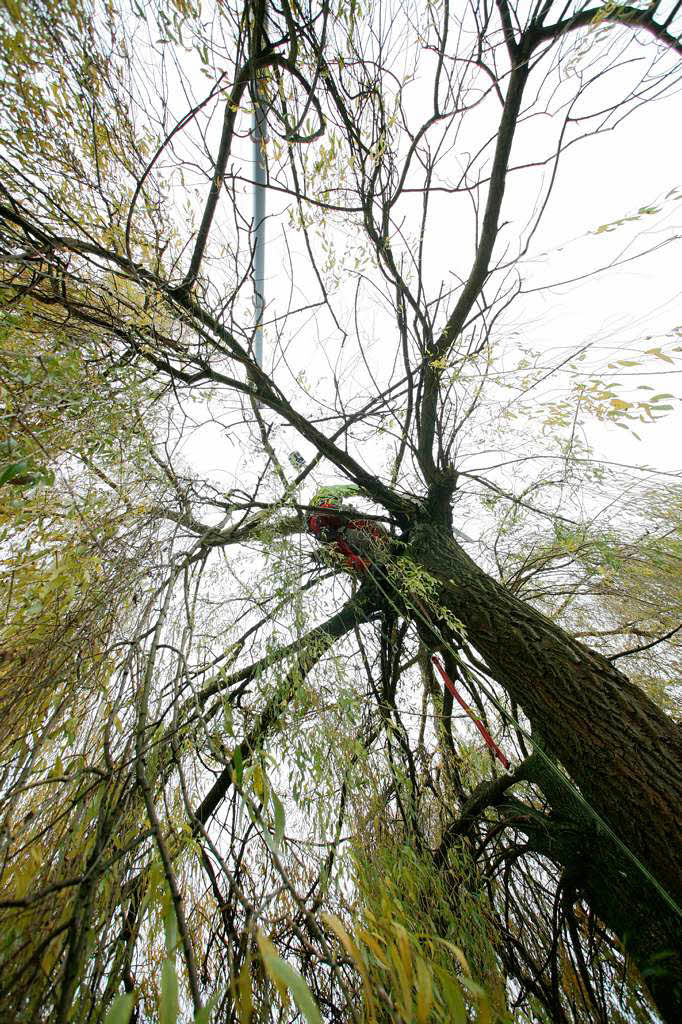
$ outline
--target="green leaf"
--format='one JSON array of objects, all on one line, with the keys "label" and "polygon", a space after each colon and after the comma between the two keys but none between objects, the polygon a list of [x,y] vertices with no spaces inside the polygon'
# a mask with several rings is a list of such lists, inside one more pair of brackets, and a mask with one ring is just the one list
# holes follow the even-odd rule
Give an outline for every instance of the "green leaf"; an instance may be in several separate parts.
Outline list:
[{"label": "green leaf", "polygon": [[17,462],[6,466],[0,475],[0,486],[8,482],[17,476],[25,472],[28,467],[28,461],[24,459]]},{"label": "green leaf", "polygon": [[168,958],[163,963],[161,977],[161,993],[159,1011],[160,1024],[176,1024],[178,1013],[178,983],[174,959]]},{"label": "green leaf", "polygon": [[279,849],[284,835],[285,823],[285,814],[283,806],[281,802],[274,792],[272,792],[272,801],[274,810],[275,826],[275,832],[274,839],[275,847]]},{"label": "green leaf", "polygon": [[133,1008],[135,1001],[135,993],[124,993],[116,996],[108,1010],[105,1019],[104,1024],[128,1024]]},{"label": "green leaf", "polygon": [[223,720],[225,732],[229,736],[233,735],[234,730],[233,727],[233,716],[232,709],[229,703],[226,700],[223,704]]},{"label": "green leaf", "polygon": [[234,750],[232,755],[232,759],[234,766],[234,778],[237,785],[241,787],[243,775],[243,760],[241,750],[238,745]]},{"label": "green leaf", "polygon": [[216,992],[210,998],[204,1007],[201,1008],[195,1015],[194,1020],[194,1024],[210,1024],[210,1019],[214,1009],[219,1001],[221,994],[220,992]]},{"label": "green leaf", "polygon": [[436,967],[435,969],[439,979],[442,998],[447,1007],[448,1017],[454,1024],[466,1024],[468,1018],[465,1004],[461,989],[455,978],[441,968]]},{"label": "green leaf", "polygon": [[308,1024],[322,1024],[322,1019],[318,1008],[307,984],[299,972],[275,953],[271,942],[259,934],[258,941],[262,961],[268,974],[278,987],[285,986],[289,989],[300,1012]]},{"label": "green leaf", "polygon": [[177,921],[174,906],[170,903],[168,910],[164,917],[165,945],[169,957],[174,953],[177,945]]},{"label": "green leaf", "polygon": [[416,1014],[417,1024],[427,1024],[433,1002],[433,983],[432,974],[425,962],[421,957],[417,957],[416,964],[416,979],[415,983],[416,993]]}]

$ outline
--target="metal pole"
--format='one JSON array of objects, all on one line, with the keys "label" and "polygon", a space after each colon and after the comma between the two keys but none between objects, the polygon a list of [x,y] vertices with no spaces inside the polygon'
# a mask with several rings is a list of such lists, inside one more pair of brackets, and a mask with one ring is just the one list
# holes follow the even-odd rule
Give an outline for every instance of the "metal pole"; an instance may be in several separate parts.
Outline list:
[{"label": "metal pole", "polygon": [[265,302],[264,287],[265,223],[266,194],[265,185],[266,179],[265,156],[266,124],[266,111],[261,101],[259,87],[256,81],[255,88],[255,101],[252,136],[253,144],[254,177],[253,218],[254,242],[253,272],[255,299],[255,323],[254,354],[257,365],[262,368],[263,362],[263,329],[262,324]]}]

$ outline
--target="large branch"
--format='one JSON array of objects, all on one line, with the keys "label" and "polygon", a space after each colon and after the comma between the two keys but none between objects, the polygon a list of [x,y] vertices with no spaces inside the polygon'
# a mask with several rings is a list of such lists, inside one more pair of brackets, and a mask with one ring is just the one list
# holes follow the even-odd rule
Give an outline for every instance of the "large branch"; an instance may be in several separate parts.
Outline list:
[{"label": "large branch", "polygon": [[540,17],[526,29],[519,42],[515,41],[506,1],[497,0],[505,38],[513,64],[498,133],[481,233],[473,264],[458,300],[423,370],[424,385],[419,417],[418,455],[420,466],[428,483],[434,483],[438,476],[433,455],[439,388],[439,370],[430,364],[444,358],[453,346],[485,284],[489,272],[492,253],[499,229],[499,218],[508,170],[511,147],[518,119],[523,92],[529,73],[529,60],[533,52],[546,41],[552,43],[566,33],[604,21],[647,31],[671,50],[682,54],[682,41],[667,30],[682,5],[676,3],[664,23],[655,22],[658,3],[643,9],[629,5],[607,4],[601,7],[592,6],[550,25],[541,24],[549,5],[544,6]]},{"label": "large branch", "polygon": [[657,4],[644,9],[625,4],[621,5],[605,3],[602,7],[589,7],[553,24],[532,28],[534,46],[549,40],[554,40],[560,36],[583,27],[596,26],[602,22],[616,23],[634,29],[640,28],[648,32],[667,47],[682,55],[682,41],[668,32],[668,28],[675,14],[679,12],[681,4],[675,4],[670,14],[663,23],[656,23],[655,18]]},{"label": "large branch", "polygon": [[[375,613],[375,595],[371,585],[366,584],[334,615],[299,640],[278,652],[278,661],[288,652],[299,648],[299,654],[284,680],[258,717],[254,725],[238,746],[209,791],[191,816],[191,825],[194,835],[201,834],[205,825],[218,808],[230,789],[237,772],[238,752],[243,766],[281,718],[305,676],[333,644],[357,625],[370,621]],[[146,877],[146,869],[142,869],[125,886],[124,895],[129,902],[130,912],[133,916],[137,914]],[[165,764],[161,771],[161,786],[171,769],[174,756],[171,734],[167,742],[159,744],[165,755]],[[272,655],[243,670],[241,674],[250,678],[272,665]],[[217,686],[204,688],[195,699],[202,704],[221,687]],[[124,926],[120,939],[127,941],[128,929]]]},{"label": "large branch", "polygon": [[[682,966],[680,921],[652,887],[643,882],[639,872],[613,841],[566,791],[558,792],[556,785],[547,784],[547,772],[541,769],[540,787],[551,792],[552,813],[548,814],[508,795],[496,801],[496,810],[503,822],[526,835],[529,849],[550,860],[561,869],[564,891],[575,900],[584,899],[607,928],[620,937],[627,953],[638,966],[652,994],[663,1019],[671,1024],[677,1024],[682,1003]],[[534,760],[536,770],[542,764]]]},{"label": "large branch", "polygon": [[257,721],[241,742],[205,797],[193,814],[192,828],[197,831],[207,822],[217,809],[232,785],[239,760],[243,765],[260,746],[264,738],[280,719],[306,675],[339,638],[347,633],[355,626],[368,621],[376,610],[371,598],[371,588],[365,584],[353,598],[346,603],[340,611],[308,634],[303,644],[303,648],[281,684],[258,717]]},{"label": "large branch", "polygon": [[243,65],[238,74],[226,103],[220,142],[210,189],[187,273],[180,287],[180,292],[188,290],[196,280],[201,265],[224,179],[231,148],[239,107],[245,90],[261,71],[268,67],[280,66],[288,70],[304,87],[317,112],[320,122],[319,129],[304,140],[311,141],[324,132],[325,121],[319,101],[314,95],[308,83],[298,69],[282,56],[274,53],[265,53],[252,58]]},{"label": "large branch", "polygon": [[[255,395],[259,401],[280,415],[326,458],[385,507],[393,512],[407,514],[415,511],[417,505],[383,483],[311,423],[307,417],[295,410],[273,381],[257,364],[229,330],[198,303],[188,291],[173,287],[170,283],[141,265],[114,251],[93,243],[69,236],[62,236],[36,224],[17,202],[11,206],[0,203],[0,217],[20,228],[34,244],[38,244],[44,258],[58,250],[65,250],[84,256],[89,256],[113,265],[144,288],[150,288],[162,293],[167,300],[192,318],[195,329],[203,329],[225,346],[234,360],[245,368],[247,380],[242,381],[219,372],[203,359],[188,357],[196,368],[191,372],[175,367],[168,356],[145,351],[144,355],[158,370],[185,384],[218,383],[248,395]],[[70,316],[78,318],[87,324],[131,342],[129,324],[125,330],[114,322],[80,308],[66,296],[45,295],[38,285],[29,290],[38,302],[61,304]]]},{"label": "large branch", "polygon": [[437,414],[437,403],[439,388],[439,370],[431,364],[447,355],[461,331],[487,279],[492,255],[499,228],[499,220],[513,140],[518,120],[524,89],[528,76],[528,67],[524,59],[512,69],[499,127],[480,238],[472,266],[461,294],[432,352],[427,354],[427,361],[424,368],[424,390],[420,409],[418,451],[420,466],[428,482],[435,482],[437,472],[433,457],[433,446]]},{"label": "large branch", "polygon": [[200,538],[202,547],[222,547],[254,540],[271,540],[276,537],[281,538],[304,532],[305,528],[301,516],[285,516],[275,519],[270,509],[264,509],[240,524],[229,528],[220,528],[203,523],[188,512],[177,512],[173,510],[160,509],[154,513],[155,518],[168,520],[186,528],[189,532]]}]

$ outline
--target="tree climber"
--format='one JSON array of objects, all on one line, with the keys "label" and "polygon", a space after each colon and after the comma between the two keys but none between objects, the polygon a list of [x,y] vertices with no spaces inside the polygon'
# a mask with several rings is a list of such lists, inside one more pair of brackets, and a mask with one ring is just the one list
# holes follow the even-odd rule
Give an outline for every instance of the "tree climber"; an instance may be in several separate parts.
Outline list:
[{"label": "tree climber", "polygon": [[[386,530],[377,522],[363,518],[359,511],[349,506],[344,507],[344,498],[363,494],[361,489],[353,485],[330,485],[317,492],[310,501],[311,509],[306,516],[306,527],[319,543],[330,547],[342,558],[344,567],[351,571],[365,573],[372,564],[381,564],[387,560],[389,553],[390,537]],[[510,762],[492,738],[478,716],[464,701],[446,671],[439,657],[434,654],[431,659],[434,666],[440,674],[446,687],[471,719],[491,751],[500,761],[507,771],[510,767]],[[428,613],[418,598],[412,598],[427,621]]]},{"label": "tree climber", "polygon": [[311,500],[312,510],[306,515],[306,528],[320,544],[327,545],[340,557],[345,568],[357,572],[366,572],[372,564],[385,561],[388,555],[390,539],[386,530],[378,523],[363,517],[361,512],[351,507],[344,507],[343,498],[362,494],[361,489],[353,485],[330,485],[317,492]]}]

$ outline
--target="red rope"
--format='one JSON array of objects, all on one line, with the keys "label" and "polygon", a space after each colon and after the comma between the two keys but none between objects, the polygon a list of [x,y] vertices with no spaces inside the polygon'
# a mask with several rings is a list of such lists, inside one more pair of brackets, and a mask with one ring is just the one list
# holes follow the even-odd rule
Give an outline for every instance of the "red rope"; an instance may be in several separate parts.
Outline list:
[{"label": "red rope", "polygon": [[498,758],[507,771],[510,766],[510,762],[502,752],[483,725],[460,696],[437,655],[432,655],[432,661],[442,677],[446,686],[452,695],[474,723],[482,736],[487,746]]}]

